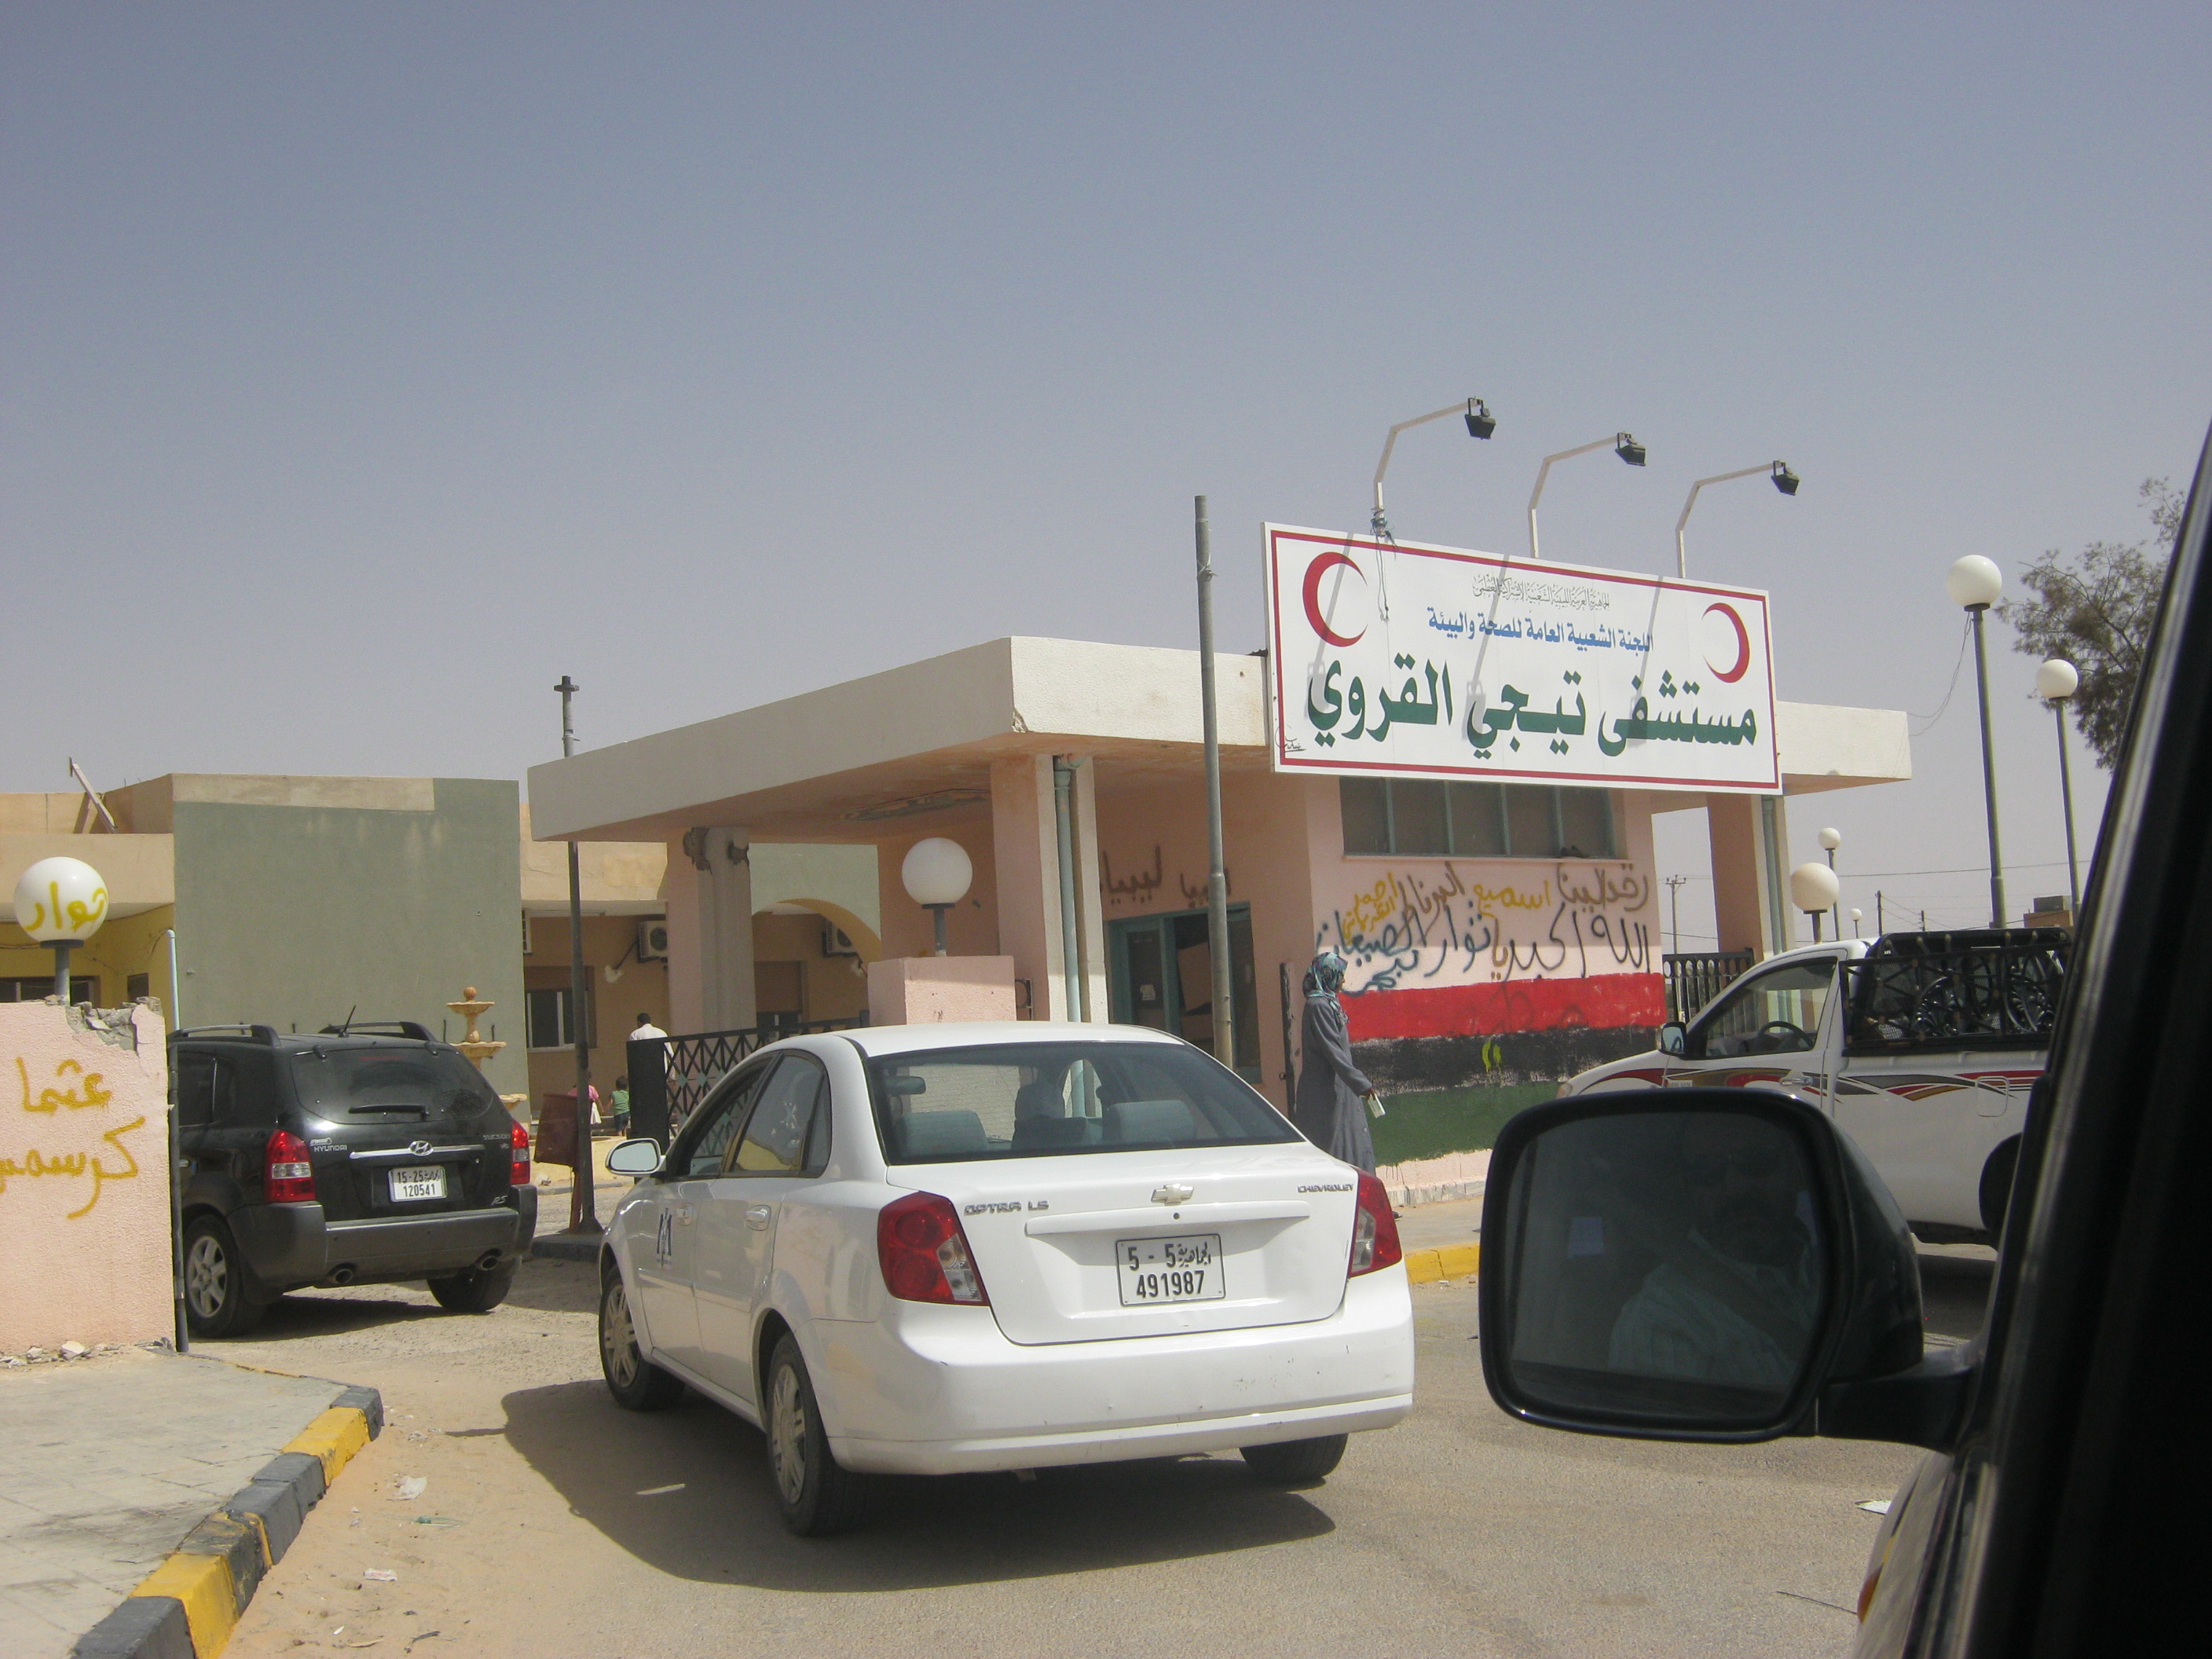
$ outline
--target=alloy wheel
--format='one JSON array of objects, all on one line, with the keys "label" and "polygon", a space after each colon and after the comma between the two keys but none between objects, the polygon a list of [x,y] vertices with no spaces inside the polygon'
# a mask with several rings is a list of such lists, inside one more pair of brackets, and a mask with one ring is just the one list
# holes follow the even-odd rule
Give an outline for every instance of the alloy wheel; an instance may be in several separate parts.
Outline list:
[{"label": "alloy wheel", "polygon": [[185,1261],[185,1285],[190,1310],[205,1321],[218,1316],[228,1296],[230,1266],[220,1242],[212,1236],[204,1235],[193,1241]]},{"label": "alloy wheel", "polygon": [[777,1369],[771,1390],[769,1437],[772,1466],[780,1492],[786,1504],[797,1504],[803,1495],[806,1480],[805,1416],[799,1379],[794,1369],[787,1364]]},{"label": "alloy wheel", "polygon": [[609,1285],[603,1304],[600,1329],[602,1353],[608,1374],[617,1388],[627,1389],[635,1382],[640,1360],[632,1321],[627,1309],[626,1296],[618,1279]]}]

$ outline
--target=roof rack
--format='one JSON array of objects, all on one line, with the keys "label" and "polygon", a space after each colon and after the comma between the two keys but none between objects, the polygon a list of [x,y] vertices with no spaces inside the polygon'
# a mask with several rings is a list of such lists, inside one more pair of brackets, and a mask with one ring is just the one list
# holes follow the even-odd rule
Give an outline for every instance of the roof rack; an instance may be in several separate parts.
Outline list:
[{"label": "roof rack", "polygon": [[276,1044],[278,1035],[270,1025],[237,1024],[206,1025],[175,1030],[169,1034],[168,1041],[173,1042],[182,1039],[231,1036],[272,1046]]},{"label": "roof rack", "polygon": [[423,1025],[413,1021],[398,1020],[385,1022],[368,1022],[350,1021],[344,1025],[331,1024],[321,1028],[320,1035],[343,1036],[388,1036],[432,1043],[440,1040]]}]

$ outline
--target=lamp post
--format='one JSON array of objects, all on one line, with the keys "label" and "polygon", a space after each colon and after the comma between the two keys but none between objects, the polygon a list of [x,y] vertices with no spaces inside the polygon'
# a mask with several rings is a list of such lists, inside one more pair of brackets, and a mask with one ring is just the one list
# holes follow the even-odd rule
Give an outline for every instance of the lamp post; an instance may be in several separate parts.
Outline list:
[{"label": "lamp post", "polygon": [[945,912],[965,896],[972,881],[973,867],[969,856],[959,843],[945,837],[928,837],[916,842],[907,853],[902,865],[902,881],[909,896],[934,915],[934,955],[944,957],[947,953]]},{"label": "lamp post", "polygon": [[[1232,963],[1228,918],[1214,644],[1210,526],[1206,495],[1194,500],[1199,612],[1203,760],[1208,841],[1207,924],[1212,983],[1211,1008],[1214,1057],[1233,1068],[1235,1059]],[[1388,534],[1381,516],[1379,466],[1376,518],[1378,533]],[[1389,447],[1387,442],[1382,465],[1387,465]]]},{"label": "lamp post", "polygon": [[1767,475],[1778,491],[1786,496],[1794,497],[1802,480],[1779,459],[1767,466],[1756,466],[1698,479],[1692,486],[1676,526],[1678,576],[1686,577],[1685,528],[1701,489],[1707,485],[1759,475]]},{"label": "lamp post", "polygon": [[1860,937],[1860,924],[1863,919],[1863,909],[1854,907],[1850,913],[1853,926],[1853,936],[1855,939]]},{"label": "lamp post", "polygon": [[2079,927],[2080,895],[2075,819],[2070,792],[2070,768],[2065,732],[2065,704],[2079,689],[2079,673],[2072,664],[2062,659],[2050,659],[2039,665],[2036,678],[2037,694],[2052,708],[2055,718],[2069,876],[2069,915]]},{"label": "lamp post", "polygon": [[1379,538],[1391,537],[1384,509],[1383,481],[1399,433],[1463,411],[1466,426],[1471,438],[1486,441],[1494,434],[1498,422],[1481,398],[1468,398],[1463,405],[1456,404],[1390,426],[1374,477],[1371,528]]},{"label": "lamp post", "polygon": [[[1840,846],[1842,838],[1839,831],[1832,828],[1823,828],[1818,832],[1818,843],[1825,852],[1828,868],[1833,872],[1835,866],[1835,854]],[[1839,907],[1831,904],[1832,914],[1835,925],[1835,938],[1841,939],[1841,915]]]},{"label": "lamp post", "polygon": [[[571,967],[570,1007],[574,1052],[576,1133],[569,1235],[596,1237],[604,1231],[597,1218],[592,1133],[593,1120],[589,1070],[590,1024],[586,1017],[589,985],[583,943],[579,843],[571,837],[567,848]],[[561,698],[562,754],[565,758],[574,754],[573,696],[580,689],[566,673],[554,689]]]},{"label": "lamp post", "polygon": [[1792,902],[1811,918],[1815,943],[1821,939],[1820,913],[1834,908],[1839,896],[1839,884],[1834,872],[1825,865],[1809,862],[1796,866],[1788,878]]},{"label": "lamp post", "polygon": [[1530,553],[1531,560],[1540,560],[1537,510],[1550,469],[1556,462],[1611,447],[1626,464],[1640,468],[1646,464],[1648,450],[1625,430],[1613,435],[1545,457],[1541,463],[1528,507]]},{"label": "lamp post", "polygon": [[94,935],[106,918],[109,894],[99,872],[84,861],[58,855],[35,861],[24,871],[15,889],[14,901],[16,921],[34,942],[52,947],[57,999],[65,1006],[70,1003],[70,962],[72,951]]},{"label": "lamp post", "polygon": [[1979,555],[1966,555],[1954,563],[1946,577],[1946,591],[1952,601],[1966,609],[1972,621],[1976,663],[1990,878],[1991,928],[2003,928],[2006,915],[1986,667],[1984,615],[2002,593],[2002,572],[1993,562]]}]

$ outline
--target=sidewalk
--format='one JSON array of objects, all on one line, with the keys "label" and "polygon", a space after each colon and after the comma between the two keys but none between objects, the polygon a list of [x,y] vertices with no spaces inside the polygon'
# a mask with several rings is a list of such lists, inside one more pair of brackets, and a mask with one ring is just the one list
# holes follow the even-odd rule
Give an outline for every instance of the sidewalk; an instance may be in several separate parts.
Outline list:
[{"label": "sidewalk", "polygon": [[148,1578],[197,1526],[231,1499],[330,1406],[344,1384],[244,1369],[216,1359],[129,1348],[108,1356],[0,1372],[0,1659],[58,1659]]}]

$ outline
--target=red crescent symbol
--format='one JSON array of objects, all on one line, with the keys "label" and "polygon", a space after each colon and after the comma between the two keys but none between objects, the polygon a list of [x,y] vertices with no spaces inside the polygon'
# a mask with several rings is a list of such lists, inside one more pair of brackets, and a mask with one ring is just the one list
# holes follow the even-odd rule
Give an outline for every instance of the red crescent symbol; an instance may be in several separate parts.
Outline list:
[{"label": "red crescent symbol", "polygon": [[1718,613],[1725,617],[1733,627],[1736,636],[1738,654],[1734,668],[1724,670],[1709,662],[1717,678],[1723,683],[1733,684],[1743,678],[1750,664],[1751,653],[1747,631],[1743,621],[1732,607],[1721,602],[1708,605],[1705,615]]},{"label": "red crescent symbol", "polygon": [[1331,630],[1322,617],[1319,606],[1318,590],[1321,580],[1328,570],[1340,564],[1360,575],[1358,565],[1342,551],[1328,550],[1316,556],[1310,563],[1302,585],[1305,614],[1314,632],[1328,643],[1338,647],[1350,647],[1363,635],[1364,630],[1346,638]]}]

